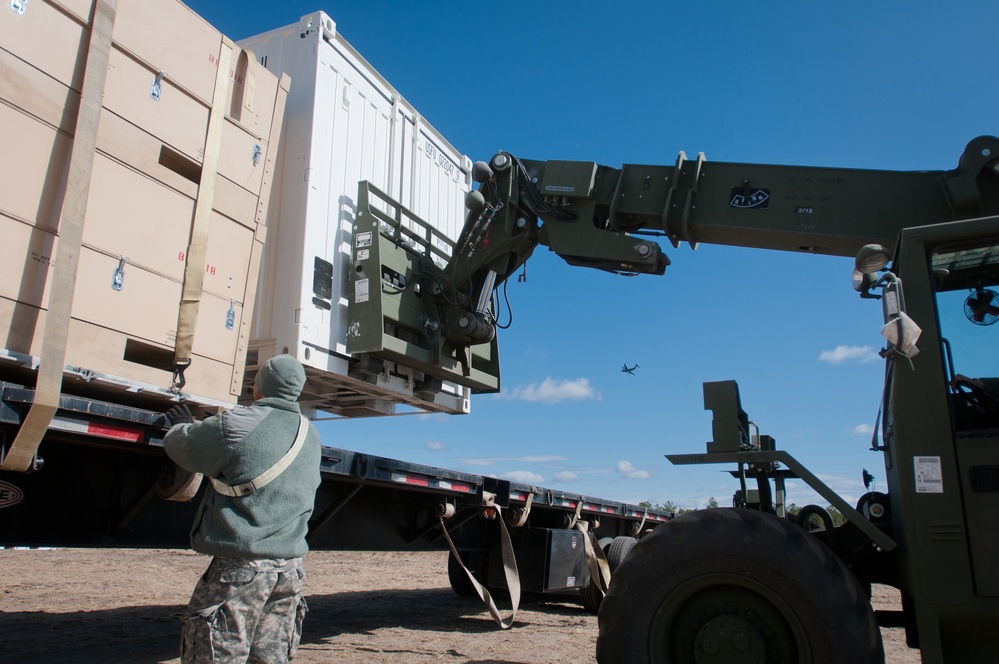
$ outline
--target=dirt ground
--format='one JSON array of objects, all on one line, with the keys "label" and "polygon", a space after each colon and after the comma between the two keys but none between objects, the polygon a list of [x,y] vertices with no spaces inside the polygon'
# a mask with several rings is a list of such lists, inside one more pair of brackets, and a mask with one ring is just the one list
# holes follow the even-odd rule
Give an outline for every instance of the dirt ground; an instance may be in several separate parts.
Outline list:
[{"label": "dirt ground", "polygon": [[[454,596],[447,579],[445,553],[311,552],[306,560],[308,613],[297,664],[318,664],[332,661],[402,663],[444,662],[482,664],[593,662],[598,622],[573,597],[523,604],[514,627],[504,631],[495,625],[478,600]],[[89,663],[116,664],[176,663],[180,623],[177,618],[209,559],[189,551],[56,549],[52,550],[0,550],[0,661],[8,664]],[[888,664],[916,664],[920,655],[905,646],[902,629],[884,629]],[[892,608],[899,600],[885,588],[876,588],[876,608]]]}]

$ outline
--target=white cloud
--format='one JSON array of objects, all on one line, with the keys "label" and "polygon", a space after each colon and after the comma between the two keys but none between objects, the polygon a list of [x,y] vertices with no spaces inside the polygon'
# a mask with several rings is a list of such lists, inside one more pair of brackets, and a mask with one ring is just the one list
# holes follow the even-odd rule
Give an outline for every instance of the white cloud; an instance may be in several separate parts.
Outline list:
[{"label": "white cloud", "polygon": [[524,387],[517,387],[500,395],[504,398],[533,402],[554,403],[564,401],[601,400],[601,394],[592,387],[588,378],[580,378],[573,380],[558,380],[551,378],[546,378],[541,384],[533,383]]},{"label": "white cloud", "polygon": [[522,470],[516,470],[501,474],[501,477],[516,482],[530,484],[539,484],[544,483],[545,479],[544,477],[534,472]]},{"label": "white cloud", "polygon": [[438,441],[431,441],[426,444],[426,449],[430,450],[437,451],[447,450],[447,447],[442,443]]},{"label": "white cloud", "polygon": [[546,455],[544,456],[499,457],[461,458],[457,460],[468,465],[483,466],[494,466],[501,462],[535,463],[548,464],[567,461],[567,457],[556,455]]},{"label": "white cloud", "polygon": [[496,459],[490,458],[461,458],[456,460],[465,465],[490,467],[496,465]]},{"label": "white cloud", "polygon": [[617,463],[616,472],[629,479],[648,479],[652,476],[648,471],[642,470],[635,467],[627,460],[622,460]]},{"label": "white cloud", "polygon": [[853,428],[853,432],[858,435],[864,435],[873,433],[874,429],[873,425],[867,424],[860,424]]},{"label": "white cloud", "polygon": [[579,481],[580,477],[576,473],[569,471],[558,471],[553,476],[553,480],[560,482],[570,482]]},{"label": "white cloud", "polygon": [[872,346],[849,346],[841,345],[832,350],[825,350],[821,351],[819,357],[820,361],[828,362],[832,364],[839,364],[845,361],[856,361],[864,363],[876,361],[880,358]]}]

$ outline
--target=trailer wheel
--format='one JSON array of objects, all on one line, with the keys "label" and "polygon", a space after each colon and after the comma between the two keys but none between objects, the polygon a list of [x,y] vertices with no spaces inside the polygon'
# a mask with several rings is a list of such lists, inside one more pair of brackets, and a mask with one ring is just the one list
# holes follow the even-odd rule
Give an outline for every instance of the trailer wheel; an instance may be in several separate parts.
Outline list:
[{"label": "trailer wheel", "polygon": [[619,536],[614,538],[608,547],[605,551],[612,574],[626,558],[638,542],[637,538],[626,536]]},{"label": "trailer wheel", "polygon": [[[612,578],[618,567],[637,543],[637,538],[624,536],[600,538],[599,544],[607,559]],[[592,582],[580,589],[580,596],[583,606],[587,611],[596,614],[605,595],[604,591],[598,589]]]},{"label": "trailer wheel", "polygon": [[670,521],[639,542],[617,571],[599,610],[598,663],[690,663],[799,662],[803,664],[883,663],[883,646],[869,601],[853,575],[826,545],[800,528],[777,517],[754,510],[721,508],[698,511]]},{"label": "trailer wheel", "polygon": [[[449,553],[447,567],[449,581],[452,589],[457,595],[469,597],[479,597],[475,589],[461,565],[451,552]],[[461,555],[463,564],[476,576],[480,583],[484,583],[480,575],[483,566],[483,551],[463,551]]]},{"label": "trailer wheel", "polygon": [[[585,610],[596,615],[605,592],[597,588],[591,577],[590,582],[579,590],[581,602]],[[605,537],[598,540],[599,546],[606,556],[609,547],[615,538]],[[616,566],[610,564],[610,560],[608,559],[609,565],[612,575]]]}]

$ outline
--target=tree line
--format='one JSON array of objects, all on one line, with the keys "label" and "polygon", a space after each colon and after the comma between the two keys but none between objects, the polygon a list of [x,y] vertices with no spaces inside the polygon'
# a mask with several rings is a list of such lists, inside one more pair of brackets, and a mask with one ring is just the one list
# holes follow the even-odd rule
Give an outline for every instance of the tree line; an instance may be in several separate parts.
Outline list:
[{"label": "tree line", "polygon": [[[674,514],[675,516],[679,516],[702,509],[711,509],[718,508],[719,504],[716,498],[710,497],[702,508],[685,508],[679,506],[672,501],[668,500],[662,503],[654,503],[650,501],[643,501],[639,503],[641,507]],[[844,515],[832,505],[828,505],[824,507],[830,515],[834,526],[838,526],[844,523],[846,519]],[[786,505],[785,509],[788,514],[797,516],[802,508],[791,502]]]}]

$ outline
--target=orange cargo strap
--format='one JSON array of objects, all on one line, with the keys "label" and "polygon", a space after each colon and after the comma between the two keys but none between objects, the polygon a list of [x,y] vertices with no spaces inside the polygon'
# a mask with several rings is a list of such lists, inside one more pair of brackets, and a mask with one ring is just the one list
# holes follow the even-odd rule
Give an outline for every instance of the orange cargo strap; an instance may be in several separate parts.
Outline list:
[{"label": "orange cargo strap", "polygon": [[77,116],[65,194],[58,230],[58,245],[54,264],[34,400],[10,449],[0,463],[0,470],[23,472],[32,470],[39,445],[59,406],[69,329],[94,157],[118,0],[97,0],[95,5],[79,109]]},{"label": "orange cargo strap", "polygon": [[197,199],[194,214],[190,241],[187,252],[184,278],[178,316],[174,362],[173,391],[179,392],[186,382],[184,371],[190,365],[194,336],[203,289],[207,248],[225,116],[225,106],[233,44],[229,38],[223,36],[206,139]]}]

